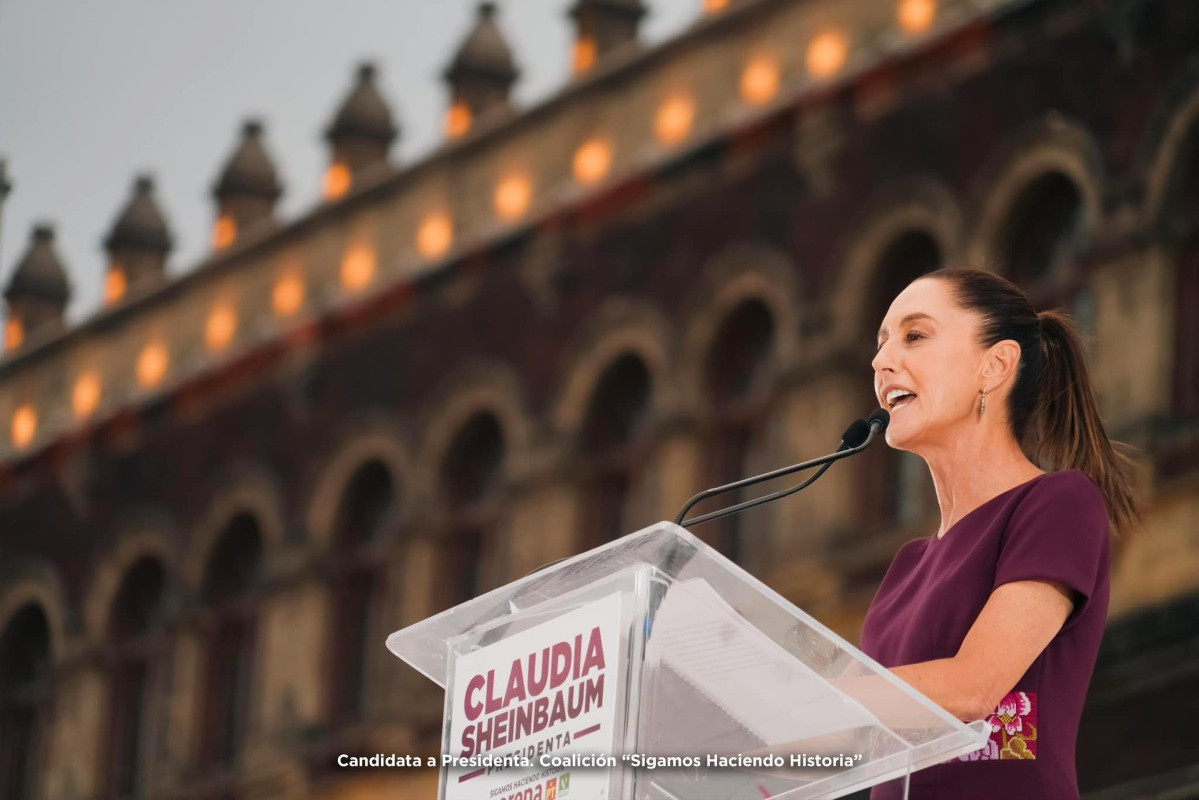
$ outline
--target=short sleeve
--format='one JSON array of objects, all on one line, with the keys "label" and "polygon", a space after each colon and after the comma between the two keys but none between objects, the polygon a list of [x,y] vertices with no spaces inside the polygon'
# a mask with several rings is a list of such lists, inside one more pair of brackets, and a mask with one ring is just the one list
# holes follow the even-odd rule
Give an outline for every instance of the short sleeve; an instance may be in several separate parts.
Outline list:
[{"label": "short sleeve", "polygon": [[1014,510],[1004,535],[997,563],[993,588],[1009,582],[1024,580],[1053,580],[1076,592],[1075,605],[1063,628],[1068,627],[1082,612],[1100,584],[1108,565],[1109,525],[1106,505],[1102,492],[1086,474],[1076,470],[1050,474],[1037,482]]}]

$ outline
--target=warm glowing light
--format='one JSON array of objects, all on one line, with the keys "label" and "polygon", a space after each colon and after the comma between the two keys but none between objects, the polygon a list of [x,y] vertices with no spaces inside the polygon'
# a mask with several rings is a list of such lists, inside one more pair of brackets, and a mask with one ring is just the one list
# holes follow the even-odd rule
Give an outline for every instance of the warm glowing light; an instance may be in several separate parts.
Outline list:
[{"label": "warm glowing light", "polygon": [[159,342],[151,342],[144,347],[139,355],[136,367],[138,381],[144,387],[149,388],[158,384],[166,373],[169,363],[169,355],[165,345]]},{"label": "warm glowing light", "polygon": [[844,36],[835,32],[826,32],[814,39],[809,46],[807,54],[807,64],[809,72],[814,76],[820,78],[829,77],[841,69],[845,62],[848,51],[848,44]]},{"label": "warm glowing light", "polygon": [[573,65],[575,74],[581,74],[591,69],[595,65],[598,53],[596,41],[592,37],[584,36],[576,40],[573,52]]},{"label": "warm glowing light", "polygon": [[506,221],[515,221],[524,215],[530,206],[532,197],[532,185],[530,180],[525,174],[514,174],[505,178],[497,185],[494,195],[494,206],[497,216]]},{"label": "warm glowing light", "polygon": [[345,195],[351,187],[352,177],[349,167],[343,163],[335,162],[326,171],[324,183],[324,197],[329,200],[335,200]]},{"label": "warm glowing light", "polygon": [[463,136],[470,130],[473,120],[470,108],[462,100],[452,104],[446,112],[446,133],[451,138],[457,138]]},{"label": "warm glowing light", "polygon": [[695,104],[689,96],[677,95],[667,100],[658,110],[655,120],[655,133],[661,142],[668,145],[675,144],[686,138],[691,131],[695,116]]},{"label": "warm glowing light", "polygon": [[705,0],[704,5],[705,12],[713,13],[724,9],[728,4],[728,0]]},{"label": "warm glowing light", "polygon": [[937,0],[901,0],[898,9],[898,18],[901,29],[910,34],[918,34],[928,29],[935,19],[937,10]]},{"label": "warm glowing light", "polygon": [[79,419],[84,419],[90,416],[98,406],[101,395],[101,383],[98,375],[92,371],[82,375],[76,380],[72,395],[72,403],[75,414]]},{"label": "warm glowing light", "polygon": [[37,411],[31,406],[27,404],[20,406],[13,414],[11,434],[13,443],[17,448],[24,448],[32,441],[37,429]]},{"label": "warm glowing light", "polygon": [[213,239],[215,248],[219,250],[227,247],[233,244],[237,235],[237,226],[235,221],[230,215],[222,215],[218,219],[214,227]]},{"label": "warm glowing light", "polygon": [[449,250],[453,240],[453,223],[445,213],[439,212],[434,212],[425,217],[419,227],[417,234],[417,246],[419,251],[424,257],[432,259],[443,257]]},{"label": "warm glowing light", "polygon": [[290,272],[280,275],[276,281],[272,294],[272,308],[278,316],[289,316],[299,310],[305,300],[305,284],[303,278],[298,274]]},{"label": "warm glowing light", "polygon": [[19,318],[9,318],[6,322],[4,333],[4,343],[5,351],[12,351],[19,347],[23,341],[24,335],[24,326]]},{"label": "warm glowing light", "polygon": [[370,284],[375,275],[377,261],[374,249],[367,244],[358,244],[351,247],[343,257],[341,268],[341,281],[344,287],[349,290],[358,290]]},{"label": "warm glowing light", "polygon": [[124,269],[117,265],[112,265],[106,275],[103,292],[104,298],[104,302],[110,304],[119,301],[125,294],[127,287],[127,280]]},{"label": "warm glowing light", "polygon": [[611,166],[613,156],[611,147],[604,139],[594,138],[581,145],[576,152],[573,161],[573,171],[576,179],[582,184],[593,184],[603,179],[607,174]]},{"label": "warm glowing light", "polygon": [[765,103],[774,97],[778,90],[781,82],[781,71],[778,61],[770,56],[760,55],[751,59],[743,71],[740,84],[740,89],[743,99],[754,105]]},{"label": "warm glowing light", "polygon": [[213,308],[208,317],[205,329],[206,342],[210,350],[216,352],[223,350],[232,340],[236,332],[238,324],[237,313],[229,303],[220,303]]}]

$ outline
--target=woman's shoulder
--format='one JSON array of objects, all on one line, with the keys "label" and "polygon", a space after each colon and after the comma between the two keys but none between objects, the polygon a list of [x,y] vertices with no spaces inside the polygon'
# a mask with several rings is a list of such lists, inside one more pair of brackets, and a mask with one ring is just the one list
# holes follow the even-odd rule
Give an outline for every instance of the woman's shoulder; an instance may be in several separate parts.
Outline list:
[{"label": "woman's shoulder", "polygon": [[1058,498],[1065,496],[1097,500],[1102,504],[1104,500],[1102,491],[1095,481],[1084,471],[1077,469],[1065,469],[1045,473],[1032,480],[1026,496],[1036,495],[1041,498],[1049,497]]},{"label": "woman's shoulder", "polygon": [[[1009,582],[1032,580],[1053,581],[1087,598],[1101,594],[1110,581],[1110,524],[1102,491],[1087,474],[1079,470],[1063,470],[1041,476],[1016,506],[1000,534],[993,588]],[[1073,620],[1081,607],[1076,605]]]},{"label": "woman's shoulder", "polygon": [[1028,488],[1016,502],[1009,519],[1009,527],[1037,527],[1044,525],[1055,527],[1103,529],[1103,533],[1107,534],[1108,518],[1106,499],[1101,489],[1086,472],[1075,468],[1045,473],[1032,480]]}]

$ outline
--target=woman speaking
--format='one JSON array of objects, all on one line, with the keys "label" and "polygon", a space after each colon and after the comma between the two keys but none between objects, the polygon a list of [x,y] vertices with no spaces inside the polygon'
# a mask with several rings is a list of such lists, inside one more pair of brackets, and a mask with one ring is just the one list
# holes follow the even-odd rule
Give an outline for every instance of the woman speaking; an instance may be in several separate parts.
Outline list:
[{"label": "woman speaking", "polygon": [[[930,469],[942,517],[937,534],[907,542],[899,549],[866,614],[861,637],[862,650],[963,721],[988,719],[992,735],[983,749],[911,775],[912,800],[1078,799],[1074,752],[1082,709],[1106,622],[1110,580],[1110,533],[1127,534],[1139,521],[1128,460],[1114,450],[1100,420],[1080,339],[1068,317],[1056,312],[1037,312],[1018,286],[987,271],[944,268],[913,281],[893,301],[881,325],[873,368],[877,400],[891,415],[885,438],[889,446],[921,455]],[[871,800],[900,797],[901,787],[893,783],[873,789]]]}]

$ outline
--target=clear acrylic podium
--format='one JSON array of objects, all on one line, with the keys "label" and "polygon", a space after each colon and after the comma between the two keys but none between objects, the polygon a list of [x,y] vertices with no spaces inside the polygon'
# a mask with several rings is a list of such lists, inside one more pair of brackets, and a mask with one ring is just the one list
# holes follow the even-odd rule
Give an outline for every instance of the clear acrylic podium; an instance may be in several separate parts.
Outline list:
[{"label": "clear acrylic podium", "polygon": [[390,635],[388,649],[447,691],[442,752],[466,759],[441,766],[440,800],[515,798],[526,800],[739,800],[836,798],[894,779],[906,787],[909,773],[981,749],[990,731],[984,722],[964,724],[677,524],[662,522],[551,566]]}]

